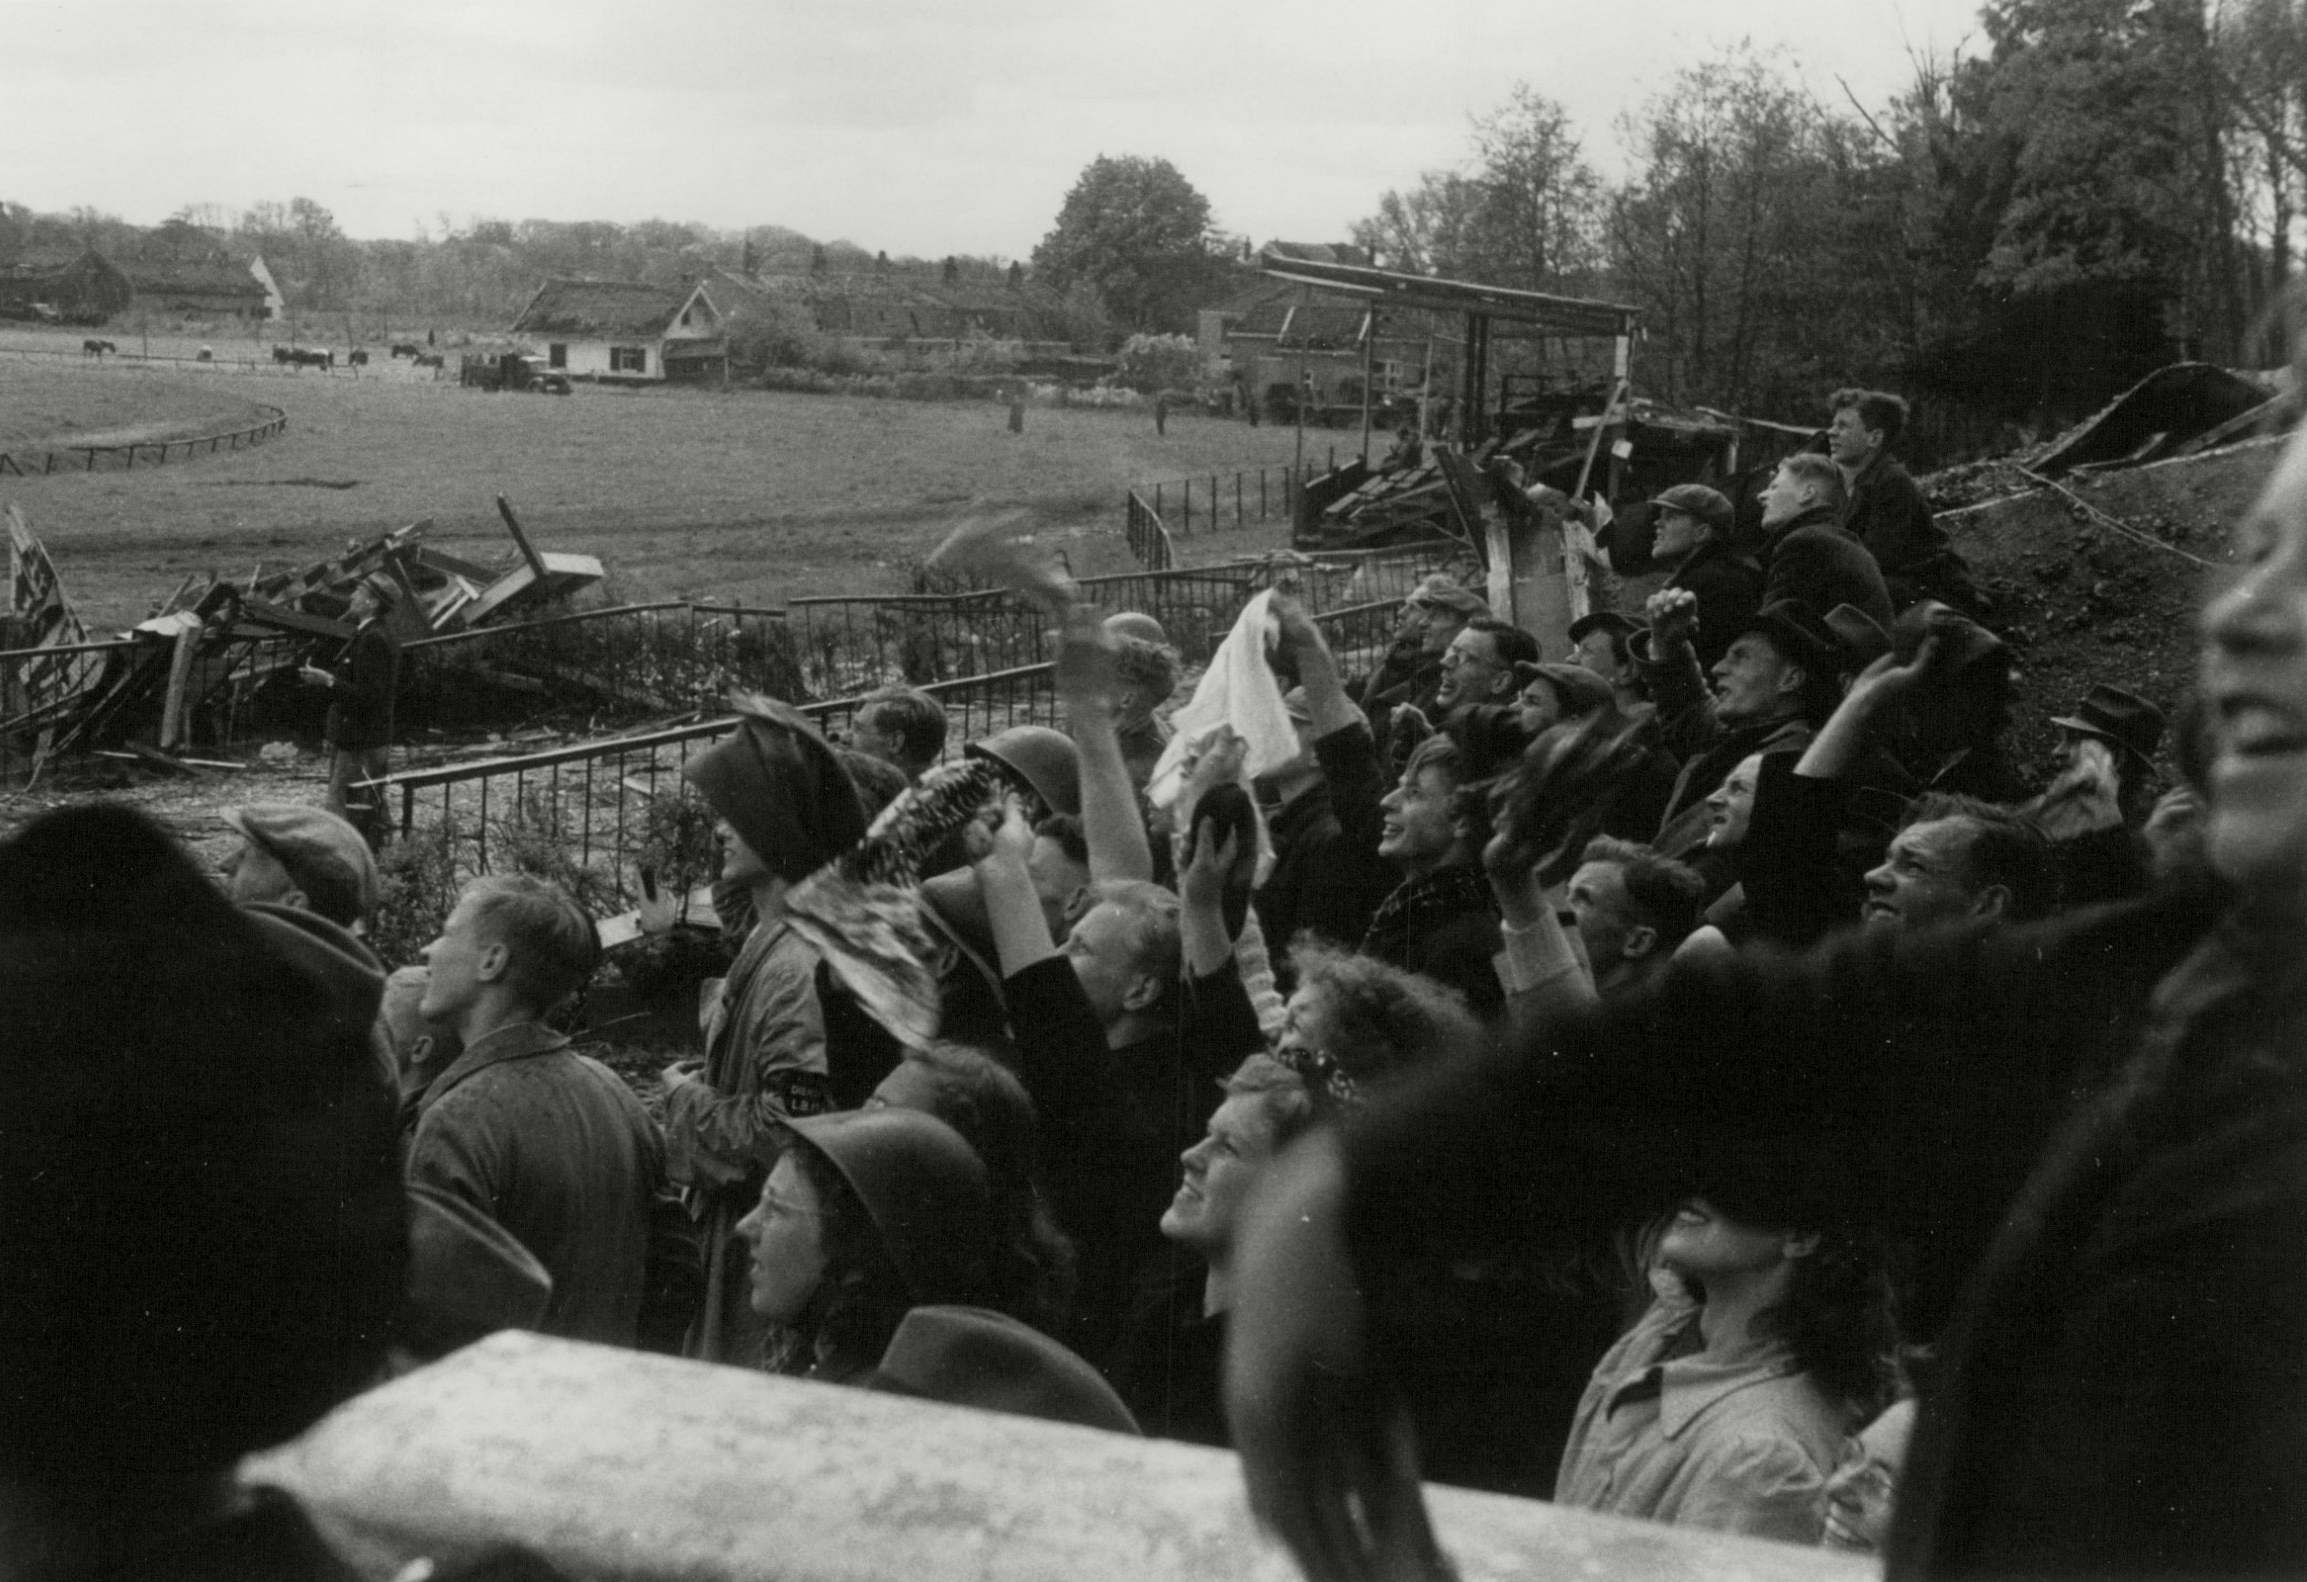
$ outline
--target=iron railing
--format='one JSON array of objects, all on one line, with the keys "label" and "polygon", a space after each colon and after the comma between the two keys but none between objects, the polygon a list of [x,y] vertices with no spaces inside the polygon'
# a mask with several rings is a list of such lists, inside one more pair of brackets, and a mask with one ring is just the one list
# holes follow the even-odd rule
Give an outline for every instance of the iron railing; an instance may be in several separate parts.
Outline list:
[{"label": "iron railing", "polygon": [[595,722],[631,722],[700,707],[735,685],[788,697],[800,688],[800,676],[782,612],[760,608],[664,601],[603,608],[405,642],[396,729],[400,733],[481,723],[502,724],[507,699],[530,699],[538,715],[578,708]]},{"label": "iron railing", "polygon": [[[493,848],[511,831],[549,839],[580,869],[607,872],[609,885],[619,888],[639,854],[646,808],[659,797],[683,794],[682,767],[736,726],[735,716],[717,716],[652,731],[526,754],[395,774],[373,783],[386,807],[395,808],[402,840],[434,839],[444,843],[461,875],[490,871]],[[1015,723],[1057,724],[1057,708],[1051,666],[1045,663],[928,685],[924,689],[945,705],[954,750]],[[796,705],[836,742],[847,734],[862,695]]]},{"label": "iron railing", "polygon": [[[1301,470],[1296,464],[1282,464],[1137,484],[1131,490],[1177,539],[1243,528],[1259,522],[1291,519],[1297,489],[1320,469],[1308,461]],[[1335,446],[1329,450],[1329,471],[1337,467]]]}]

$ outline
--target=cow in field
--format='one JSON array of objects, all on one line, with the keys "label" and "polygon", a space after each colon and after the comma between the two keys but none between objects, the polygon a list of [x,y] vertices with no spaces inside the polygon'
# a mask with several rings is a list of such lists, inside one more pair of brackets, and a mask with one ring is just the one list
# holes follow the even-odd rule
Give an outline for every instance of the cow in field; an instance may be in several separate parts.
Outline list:
[{"label": "cow in field", "polygon": [[369,353],[364,349],[353,349],[348,353],[347,360],[348,366],[357,367],[366,367],[369,362]]},{"label": "cow in field", "polygon": [[393,358],[407,357],[418,358],[422,349],[414,342],[396,342],[391,344],[389,354]]},{"label": "cow in field", "polygon": [[280,350],[276,348],[276,359],[288,362],[293,368],[300,369],[307,366],[333,370],[334,364],[334,354],[332,349],[289,348],[286,357],[281,357]]},{"label": "cow in field", "polygon": [[416,367],[427,367],[437,370],[444,368],[444,356],[438,353],[419,353],[414,355],[412,365]]},{"label": "cow in field", "polygon": [[83,342],[83,357],[101,357],[108,354],[117,354],[117,346],[107,339],[86,338]]},{"label": "cow in field", "polygon": [[276,364],[285,365],[292,365],[296,362],[297,354],[294,349],[285,346],[275,345],[272,349],[272,359]]}]

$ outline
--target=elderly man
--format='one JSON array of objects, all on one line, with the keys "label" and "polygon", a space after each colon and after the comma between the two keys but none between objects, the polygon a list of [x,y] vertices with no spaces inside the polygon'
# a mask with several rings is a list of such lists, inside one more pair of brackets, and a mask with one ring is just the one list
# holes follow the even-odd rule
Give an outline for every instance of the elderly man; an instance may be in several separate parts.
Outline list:
[{"label": "elderly man", "polygon": [[353,590],[346,616],[354,630],[340,657],[329,667],[307,662],[299,672],[304,685],[327,690],[331,698],[323,735],[332,755],[327,805],[331,811],[351,820],[373,844],[384,837],[385,813],[374,791],[363,791],[355,802],[352,787],[382,778],[387,771],[401,648],[389,620],[402,595],[398,584],[379,571],[363,579]]},{"label": "elderly man", "polygon": [[655,1125],[621,1077],[578,1053],[544,1019],[589,979],[600,955],[592,920],[565,891],[526,875],[488,876],[469,885],[425,954],[428,976],[420,1012],[457,1035],[463,1053],[423,1091],[409,1154],[408,1179],[461,1200],[504,1227],[551,1274],[551,1294],[539,1327],[543,1332],[610,1345],[634,1345],[643,1296],[652,1200],[665,1178],[664,1151]]},{"label": "elderly man", "polygon": [[1981,601],[1965,561],[1952,545],[1911,476],[1890,454],[1909,420],[1908,404],[1896,394],[1845,388],[1830,396],[1829,454],[1844,479],[1845,496],[1837,524],[1860,540],[1875,557],[1895,605],[1901,609],[1923,598],[1937,598],[1968,612],[1980,613]]},{"label": "elderly man", "polygon": [[1800,453],[1783,461],[1761,495],[1765,541],[1764,603],[1800,602],[1821,618],[1839,605],[1851,605],[1882,627],[1890,626],[1895,612],[1881,572],[1867,548],[1837,524],[1844,497],[1841,475],[1826,457]]},{"label": "elderly man", "polygon": [[1683,861],[1705,844],[1708,818],[1705,800],[1739,762],[1753,755],[1799,751],[1834,707],[1840,691],[1840,641],[1817,615],[1793,601],[1768,606],[1749,621],[1711,672],[1713,691],[1707,692],[1690,645],[1696,602],[1686,590],[1665,590],[1647,601],[1652,633],[1644,668],[1667,746],[1681,754],[1683,763],[1653,845],[1664,855]]}]

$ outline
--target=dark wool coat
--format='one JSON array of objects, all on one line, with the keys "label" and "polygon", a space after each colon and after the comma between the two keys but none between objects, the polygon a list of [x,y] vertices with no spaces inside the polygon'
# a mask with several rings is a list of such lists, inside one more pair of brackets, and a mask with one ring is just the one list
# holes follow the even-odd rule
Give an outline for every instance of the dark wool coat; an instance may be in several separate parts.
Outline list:
[{"label": "dark wool coat", "polygon": [[329,668],[337,683],[329,691],[332,700],[323,731],[328,746],[341,751],[356,752],[390,747],[394,732],[394,706],[400,657],[400,642],[381,618],[373,618],[358,627],[339,661]]},{"label": "dark wool coat", "polygon": [[1852,481],[1837,520],[1841,527],[1862,542],[1874,557],[1891,592],[1893,603],[1901,608],[1923,597],[1937,597],[1966,610],[1975,609],[1977,600],[1968,565],[1937,522],[1921,490],[1901,464],[1879,451]]},{"label": "dark wool coat", "polygon": [[1320,782],[1276,811],[1267,824],[1275,854],[1274,867],[1253,898],[1260,926],[1278,974],[1287,974],[1287,949],[1302,931],[1311,931],[1337,946],[1350,948],[1359,942],[1379,904],[1398,882],[1398,872],[1376,853],[1383,817],[1379,802],[1387,789],[1368,727],[1358,723],[1321,737],[1314,743],[1322,774]]},{"label": "dark wool coat", "polygon": [[665,1179],[665,1155],[656,1127],[624,1082],[603,1065],[569,1050],[569,1040],[538,1023],[519,1023],[479,1039],[429,1085],[420,1100],[408,1164],[409,1179],[458,1196],[498,1222],[544,1265],[554,1284],[540,1329],[546,1333],[612,1345],[633,1345],[643,1293],[652,1201]]},{"label": "dark wool coat", "polygon": [[1764,604],[1792,599],[1801,602],[1822,618],[1838,605],[1851,604],[1887,629],[1894,618],[1893,604],[1881,570],[1862,542],[1838,526],[1832,508],[1820,506],[1805,512],[1772,533],[1766,547]]},{"label": "dark wool coat", "polygon": [[1754,550],[1717,539],[1701,545],[1673,573],[1663,587],[1690,591],[1698,600],[1698,631],[1693,645],[1702,669],[1711,669],[1764,603],[1764,567]]}]

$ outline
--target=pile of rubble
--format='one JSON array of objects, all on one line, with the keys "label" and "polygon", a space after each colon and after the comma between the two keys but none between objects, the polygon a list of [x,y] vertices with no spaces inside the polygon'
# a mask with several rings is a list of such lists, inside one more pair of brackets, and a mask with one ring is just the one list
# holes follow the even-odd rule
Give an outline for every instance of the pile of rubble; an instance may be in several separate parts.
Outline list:
[{"label": "pile of rubble", "polygon": [[390,618],[403,641],[503,624],[590,587],[604,576],[601,562],[587,555],[539,552],[501,496],[497,503],[518,553],[509,566],[487,566],[449,554],[425,542],[430,521],[414,523],[352,547],[340,557],[266,575],[259,566],[243,581],[189,577],[119,641],[91,641],[46,551],[13,504],[6,509],[12,590],[9,613],[0,619],[0,760],[37,764],[64,752],[120,742],[142,758],[157,755],[139,739],[150,737],[162,755],[190,744],[195,716],[239,711],[265,682],[314,658],[330,658],[354,633],[347,615],[354,587],[380,573],[404,592]]}]

